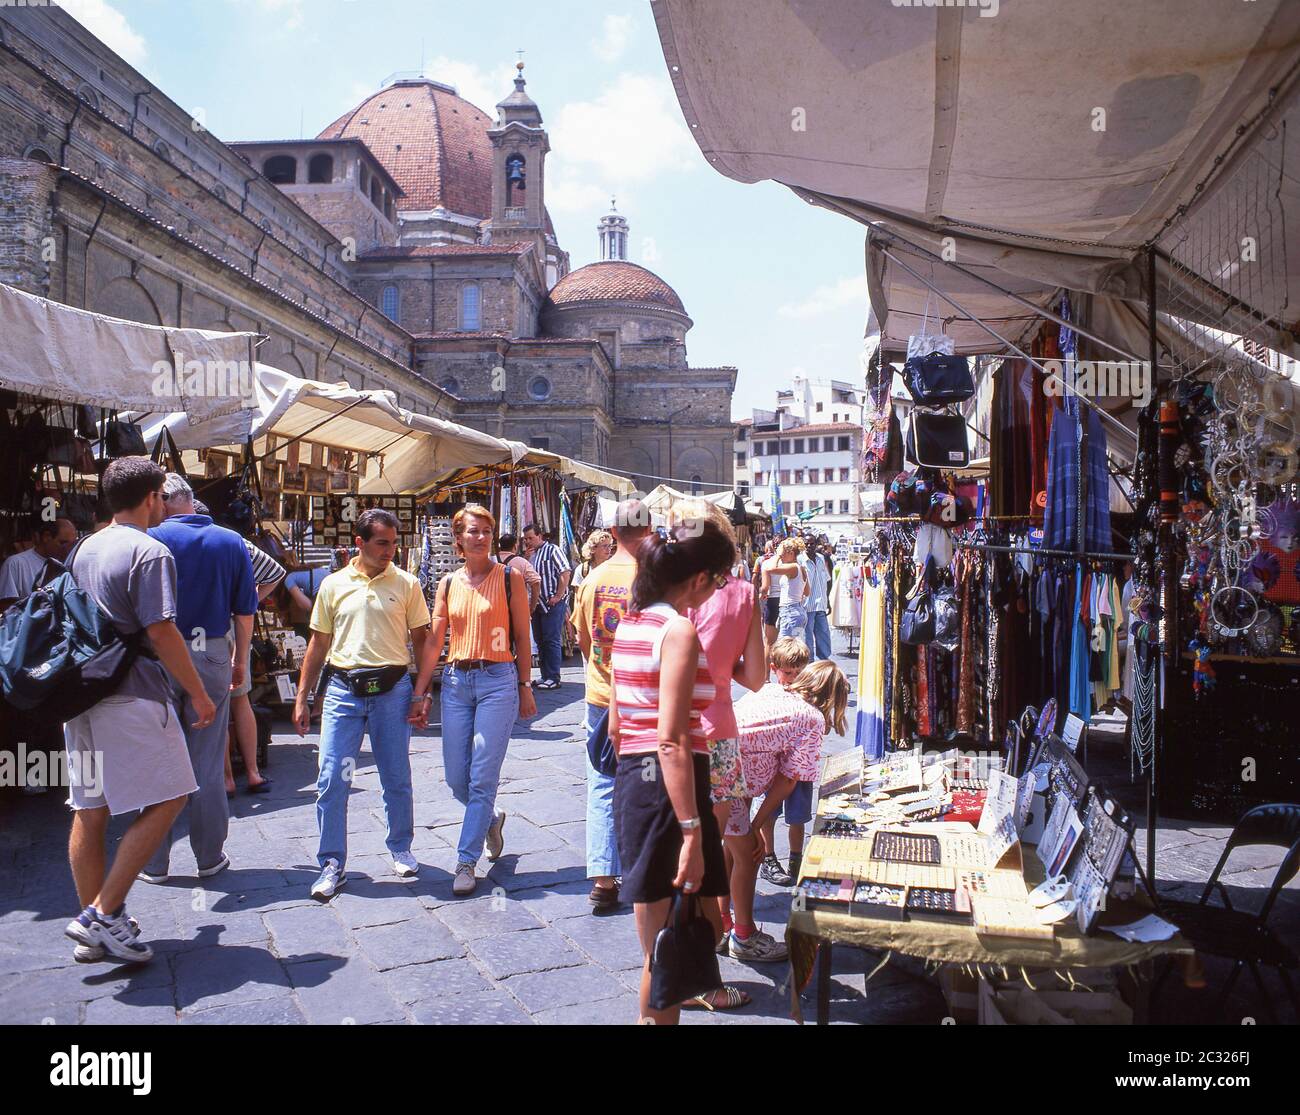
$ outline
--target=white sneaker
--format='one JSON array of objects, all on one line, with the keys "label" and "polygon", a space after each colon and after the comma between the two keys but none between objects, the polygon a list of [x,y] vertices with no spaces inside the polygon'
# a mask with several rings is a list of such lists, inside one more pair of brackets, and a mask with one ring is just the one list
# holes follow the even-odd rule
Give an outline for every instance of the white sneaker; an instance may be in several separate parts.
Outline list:
[{"label": "white sneaker", "polygon": [[155,885],[161,885],[166,883],[169,879],[169,875],[165,873],[161,874],[152,874],[143,870],[137,873],[137,879]]},{"label": "white sneaker", "polygon": [[343,886],[346,880],[346,874],[342,870],[337,860],[329,859],[326,863],[310,890],[311,896],[318,899],[329,899]]},{"label": "white sneaker", "polygon": [[100,913],[91,907],[87,908],[65,928],[65,935],[79,944],[91,949],[100,948],[104,953],[132,963],[142,963],[153,959],[153,950],[138,939],[130,921],[123,913],[114,918]]},{"label": "white sneaker", "polygon": [[[102,946],[96,945],[92,946],[83,944],[79,944],[74,948],[73,957],[77,963],[95,963],[105,959],[106,951]],[[134,917],[127,916],[127,921],[134,936],[138,937],[140,933],[140,926]]]},{"label": "white sneaker", "polygon": [[214,876],[226,870],[232,865],[229,856],[223,852],[220,860],[215,864],[209,867],[198,869],[196,873],[198,878],[205,878]]},{"label": "white sneaker", "polygon": [[400,877],[410,877],[418,875],[419,865],[415,857],[409,851],[392,854],[392,862],[395,873]]},{"label": "white sneaker", "polygon": [[463,897],[473,893],[476,887],[475,865],[468,862],[457,863],[452,891],[455,896]]},{"label": "white sneaker", "polygon": [[504,811],[494,813],[493,820],[487,832],[485,841],[487,854],[489,861],[495,862],[501,855],[504,847],[503,832],[506,816]]}]

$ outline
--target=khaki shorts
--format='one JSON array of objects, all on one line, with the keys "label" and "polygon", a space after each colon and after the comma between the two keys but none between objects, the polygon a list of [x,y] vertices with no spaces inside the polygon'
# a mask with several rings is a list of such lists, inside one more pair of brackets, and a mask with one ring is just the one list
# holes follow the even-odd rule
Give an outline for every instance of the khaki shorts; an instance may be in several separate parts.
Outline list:
[{"label": "khaki shorts", "polygon": [[172,705],[137,697],[110,696],[64,726],[70,785],[68,804],[75,810],[107,807],[112,815],[124,814],[191,794],[198,789],[180,721]]}]

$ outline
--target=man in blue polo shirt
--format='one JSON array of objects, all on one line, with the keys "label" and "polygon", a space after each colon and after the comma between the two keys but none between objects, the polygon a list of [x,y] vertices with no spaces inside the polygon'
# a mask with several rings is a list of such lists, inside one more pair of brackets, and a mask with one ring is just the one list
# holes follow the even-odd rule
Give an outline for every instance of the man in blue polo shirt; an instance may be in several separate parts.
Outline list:
[{"label": "man in blue polo shirt", "polygon": [[[183,692],[174,691],[198,788],[190,797],[190,840],[200,878],[213,876],[231,864],[224,850],[229,818],[224,776],[231,688],[242,685],[258,599],[251,559],[239,533],[214,525],[209,515],[195,513],[193,491],[183,476],[168,474],[161,493],[167,518],[148,532],[172,552],[177,574],[177,626],[186,641],[191,658],[206,692],[216,706],[216,716],[207,727],[197,728]],[[149,882],[165,882],[168,876],[171,836],[162,843],[139,877]]]}]

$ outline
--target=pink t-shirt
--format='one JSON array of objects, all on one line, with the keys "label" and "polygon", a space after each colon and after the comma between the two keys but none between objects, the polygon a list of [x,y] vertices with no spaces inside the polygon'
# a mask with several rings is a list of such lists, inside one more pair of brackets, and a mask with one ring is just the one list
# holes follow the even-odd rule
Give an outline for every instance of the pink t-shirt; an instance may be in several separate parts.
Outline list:
[{"label": "pink t-shirt", "polygon": [[748,639],[754,609],[754,585],[728,574],[726,586],[716,590],[700,608],[687,610],[687,615],[696,628],[716,690],[714,699],[701,714],[701,723],[707,738],[715,740],[736,738],[737,729],[732,700],[732,684],[735,667],[741,658]]}]

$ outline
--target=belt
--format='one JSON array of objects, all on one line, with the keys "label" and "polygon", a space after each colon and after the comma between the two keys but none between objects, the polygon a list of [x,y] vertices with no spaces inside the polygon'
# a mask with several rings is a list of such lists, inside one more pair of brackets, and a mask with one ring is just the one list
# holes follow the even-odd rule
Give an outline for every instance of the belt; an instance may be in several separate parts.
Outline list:
[{"label": "belt", "polygon": [[468,671],[481,670],[492,666],[506,664],[504,663],[491,660],[479,659],[471,660],[459,660],[449,664],[454,669],[464,671]]}]

